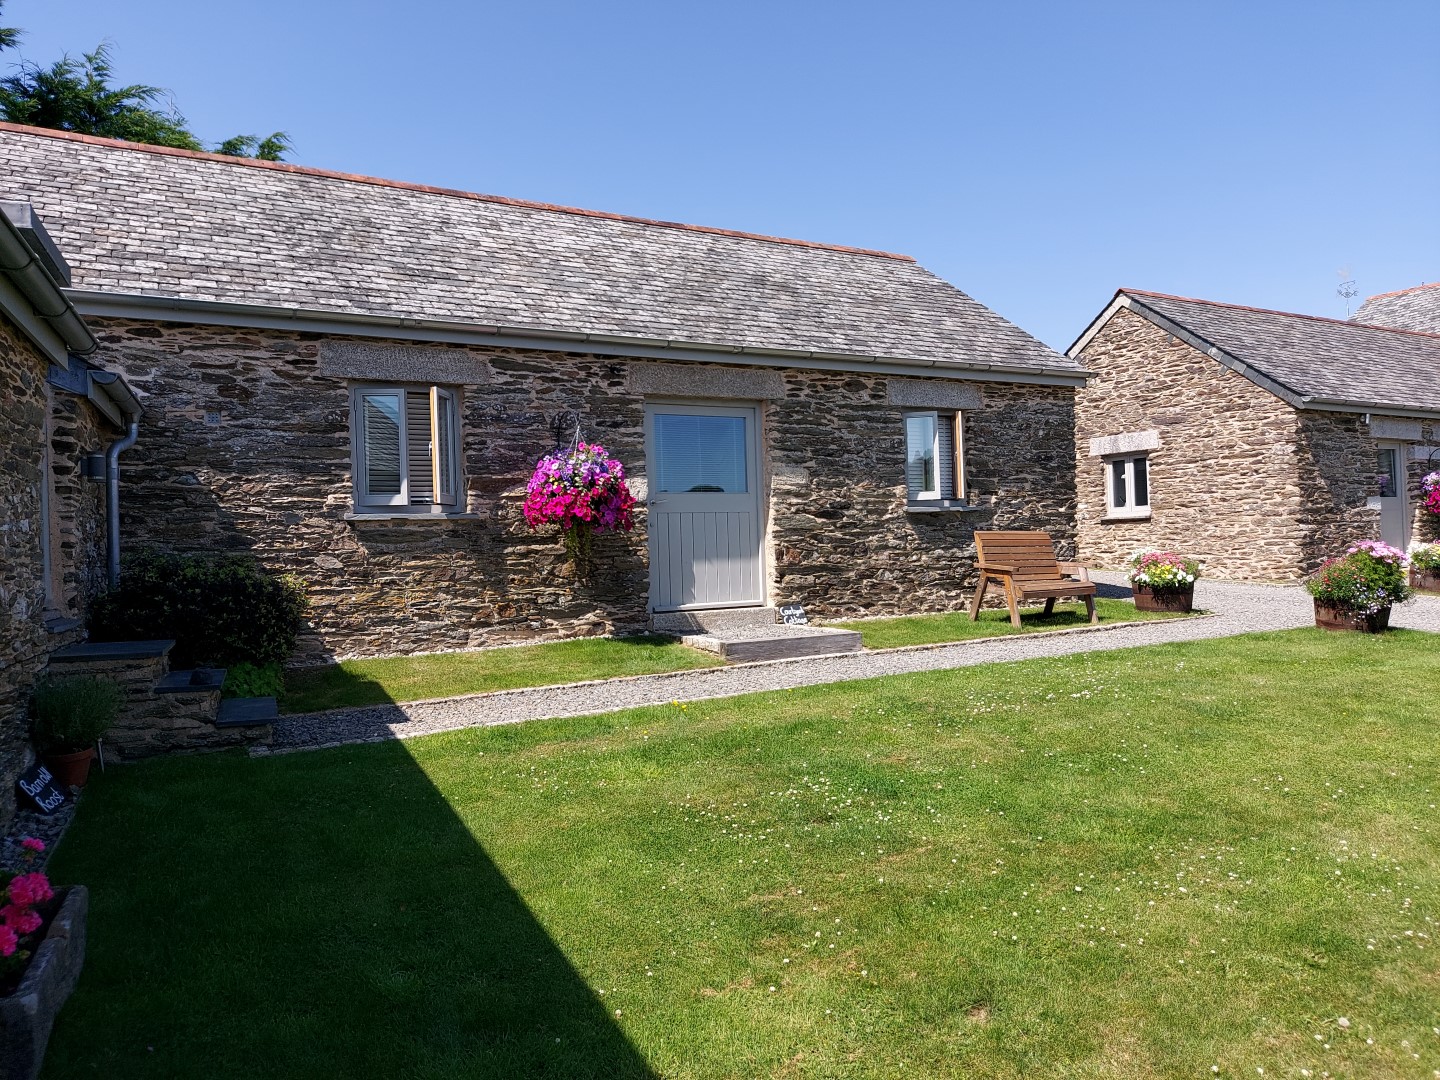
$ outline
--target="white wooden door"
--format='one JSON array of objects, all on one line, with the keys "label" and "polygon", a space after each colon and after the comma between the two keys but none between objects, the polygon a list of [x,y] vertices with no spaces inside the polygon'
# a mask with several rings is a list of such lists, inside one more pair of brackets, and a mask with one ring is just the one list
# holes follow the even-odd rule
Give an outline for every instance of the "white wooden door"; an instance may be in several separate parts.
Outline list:
[{"label": "white wooden door", "polygon": [[1381,540],[1403,551],[1407,548],[1409,537],[1409,522],[1406,505],[1406,458],[1403,444],[1380,444],[1377,450],[1376,479],[1380,488]]},{"label": "white wooden door", "polygon": [[650,607],[659,611],[763,604],[764,596],[761,549],[763,533],[760,494],[758,415],[756,407],[647,404],[645,419],[650,560]]}]

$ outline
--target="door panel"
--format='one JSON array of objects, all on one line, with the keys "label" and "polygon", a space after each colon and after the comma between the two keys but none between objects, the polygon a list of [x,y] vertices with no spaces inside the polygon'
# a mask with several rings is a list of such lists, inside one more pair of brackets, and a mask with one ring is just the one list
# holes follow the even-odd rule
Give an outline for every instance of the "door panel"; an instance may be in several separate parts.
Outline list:
[{"label": "door panel", "polygon": [[750,407],[651,404],[646,407],[647,468],[651,577],[650,604],[654,610],[762,604],[763,600],[758,452],[758,411]]},{"label": "door panel", "polygon": [[1380,490],[1381,540],[1403,551],[1407,547],[1409,527],[1406,505],[1405,446],[1396,444],[1381,444],[1377,449],[1376,481]]}]

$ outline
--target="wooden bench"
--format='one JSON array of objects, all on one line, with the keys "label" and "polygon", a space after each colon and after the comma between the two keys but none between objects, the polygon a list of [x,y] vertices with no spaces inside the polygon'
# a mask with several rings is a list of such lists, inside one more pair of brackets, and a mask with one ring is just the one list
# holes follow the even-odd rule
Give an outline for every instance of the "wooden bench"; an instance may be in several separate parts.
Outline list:
[{"label": "wooden bench", "polygon": [[1096,586],[1089,578],[1088,569],[1081,564],[1058,562],[1050,536],[1044,532],[975,532],[979,578],[970,612],[972,622],[978,618],[987,585],[993,582],[1005,590],[1012,627],[1020,628],[1019,603],[1044,598],[1044,614],[1052,614],[1056,598],[1083,599],[1091,624],[1098,622],[1094,601]]}]

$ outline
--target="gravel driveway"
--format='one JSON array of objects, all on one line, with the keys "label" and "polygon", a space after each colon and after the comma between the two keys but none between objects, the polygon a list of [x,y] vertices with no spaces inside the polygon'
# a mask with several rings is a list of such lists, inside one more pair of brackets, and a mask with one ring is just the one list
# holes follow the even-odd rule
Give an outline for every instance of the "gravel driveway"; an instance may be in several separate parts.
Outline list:
[{"label": "gravel driveway", "polygon": [[[1215,614],[1201,618],[1071,630],[964,642],[736,665],[729,667],[504,691],[445,699],[283,716],[274,725],[273,752],[410,737],[437,732],[544,718],[585,715],[676,701],[690,701],[891,675],[1217,637],[1312,625],[1313,613],[1309,596],[1299,587],[1200,581],[1195,606]],[[1440,632],[1440,597],[1426,595],[1394,611],[1393,626]],[[1121,574],[1094,574],[1104,596],[1127,597],[1131,594]]]}]

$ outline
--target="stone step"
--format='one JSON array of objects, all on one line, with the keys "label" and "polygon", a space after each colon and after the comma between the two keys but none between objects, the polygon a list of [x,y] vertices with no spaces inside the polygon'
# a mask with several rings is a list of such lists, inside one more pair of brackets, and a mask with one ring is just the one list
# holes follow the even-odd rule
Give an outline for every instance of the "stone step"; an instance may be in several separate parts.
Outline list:
[{"label": "stone step", "polygon": [[278,706],[276,697],[231,698],[222,700],[214,723],[217,728],[251,727],[271,725],[278,715]]},{"label": "stone step", "polygon": [[709,634],[775,626],[778,622],[777,609],[772,606],[743,607],[652,613],[650,617],[650,627],[652,631],[680,636]]},{"label": "stone step", "polygon": [[732,662],[759,661],[862,651],[861,635],[856,631],[814,626],[773,624],[768,626],[743,628],[701,634],[682,635],[681,642],[687,645],[717,654]]},{"label": "stone step", "polygon": [[156,694],[175,694],[217,692],[222,688],[226,674],[226,668],[199,668],[192,670],[171,671],[158,681],[155,687]]},{"label": "stone step", "polygon": [[109,642],[89,642],[67,646],[52,653],[49,659],[51,664],[105,663],[120,660],[158,659],[166,657],[175,644],[173,640],[161,639],[155,640]]}]

